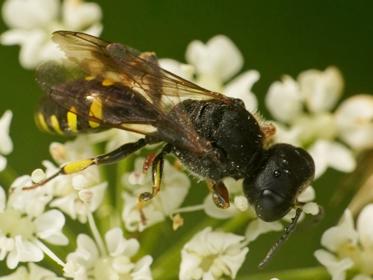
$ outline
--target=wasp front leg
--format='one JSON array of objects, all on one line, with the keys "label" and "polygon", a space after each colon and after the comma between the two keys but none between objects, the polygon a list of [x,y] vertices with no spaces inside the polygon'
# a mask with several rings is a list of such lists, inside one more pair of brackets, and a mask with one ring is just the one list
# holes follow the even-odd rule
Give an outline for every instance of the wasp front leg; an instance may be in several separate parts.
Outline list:
[{"label": "wasp front leg", "polygon": [[136,142],[125,144],[114,150],[106,154],[100,155],[96,157],[71,162],[64,165],[54,174],[52,176],[48,177],[40,182],[33,184],[32,186],[24,187],[23,190],[30,190],[44,185],[50,181],[54,178],[60,175],[68,175],[80,172],[93,165],[101,165],[114,163],[120,160],[143,147],[148,143],[145,139],[141,139]]},{"label": "wasp front leg", "polygon": [[208,181],[208,185],[209,189],[212,193],[212,198],[216,206],[220,208],[225,209],[229,207],[230,205],[229,198],[229,194],[228,190],[222,181],[215,182],[213,181]]}]

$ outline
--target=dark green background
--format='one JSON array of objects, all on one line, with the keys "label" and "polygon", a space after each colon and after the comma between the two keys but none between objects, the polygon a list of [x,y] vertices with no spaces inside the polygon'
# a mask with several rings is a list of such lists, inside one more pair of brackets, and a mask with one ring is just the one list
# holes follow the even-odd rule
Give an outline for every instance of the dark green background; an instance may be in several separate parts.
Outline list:
[{"label": "dark green background", "polygon": [[[244,70],[257,69],[261,75],[260,81],[255,85],[254,90],[261,102],[260,107],[266,114],[262,100],[270,84],[285,74],[295,76],[301,71],[311,68],[323,69],[330,65],[335,65],[342,71],[346,84],[345,95],[373,92],[373,1],[219,1],[175,0],[171,1],[138,0],[134,1],[102,1],[104,32],[101,36],[111,41],[122,42],[142,50],[156,51],[159,57],[168,57],[183,61],[186,47],[191,40],[198,39],[205,41],[217,34],[225,34],[233,40],[242,52],[245,58]],[[48,143],[56,138],[40,133],[36,128],[33,121],[33,111],[41,94],[34,80],[34,72],[22,69],[18,62],[18,47],[10,47],[0,46],[0,92],[1,96],[0,113],[7,109],[11,109],[15,113],[11,128],[11,135],[16,148],[9,157],[10,164],[21,173],[27,173],[39,166],[40,161],[48,157]],[[272,270],[317,265],[311,253],[318,247],[321,233],[342,211],[333,211],[320,223],[313,227],[303,226],[280,253],[268,269]],[[316,183],[319,200],[328,209],[329,196],[339,191],[336,187],[342,178],[340,174],[329,172],[325,178]],[[261,239],[258,245],[251,248],[244,270],[254,271],[259,259],[273,242],[275,235]],[[0,32],[6,31],[6,27],[1,22]],[[340,210],[348,202],[338,204]]]}]

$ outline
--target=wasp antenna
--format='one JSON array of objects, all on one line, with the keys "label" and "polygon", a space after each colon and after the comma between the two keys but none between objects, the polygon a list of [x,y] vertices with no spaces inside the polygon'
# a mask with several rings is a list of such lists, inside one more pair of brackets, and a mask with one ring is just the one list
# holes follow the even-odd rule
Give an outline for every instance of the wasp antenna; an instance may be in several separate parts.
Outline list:
[{"label": "wasp antenna", "polygon": [[290,224],[286,226],[283,233],[279,239],[277,241],[271,248],[263,259],[258,266],[259,269],[263,269],[268,263],[281,246],[288,239],[290,235],[295,229],[298,221],[302,212],[302,208],[296,208],[296,213]]}]

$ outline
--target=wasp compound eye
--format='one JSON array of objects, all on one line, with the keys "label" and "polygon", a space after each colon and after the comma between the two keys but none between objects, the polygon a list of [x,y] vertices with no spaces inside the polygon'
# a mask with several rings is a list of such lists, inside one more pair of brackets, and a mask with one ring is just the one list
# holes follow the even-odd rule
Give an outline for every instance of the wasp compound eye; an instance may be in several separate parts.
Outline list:
[{"label": "wasp compound eye", "polygon": [[268,222],[277,220],[283,217],[288,211],[291,205],[287,199],[269,189],[264,189],[261,193],[258,198],[255,205],[255,209],[258,216],[261,219]]},{"label": "wasp compound eye", "polygon": [[288,144],[276,144],[266,151],[266,155],[263,160],[255,176],[248,177],[244,181],[244,191],[250,203],[254,205],[257,215],[262,219],[266,221],[273,221],[282,218],[294,206],[297,197],[310,182],[313,178],[315,169],[313,160],[309,154],[304,150]]}]

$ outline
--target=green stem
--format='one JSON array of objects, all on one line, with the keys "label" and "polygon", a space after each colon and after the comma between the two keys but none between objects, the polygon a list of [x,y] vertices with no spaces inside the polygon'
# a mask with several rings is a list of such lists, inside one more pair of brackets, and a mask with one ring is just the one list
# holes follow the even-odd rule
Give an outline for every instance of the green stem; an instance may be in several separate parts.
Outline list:
[{"label": "green stem", "polygon": [[330,275],[327,272],[324,267],[319,266],[319,267],[304,268],[300,268],[281,271],[266,273],[260,273],[248,275],[238,275],[237,280],[253,279],[258,280],[267,280],[275,277],[279,279],[294,280],[315,280],[313,279],[322,280],[326,280],[330,279]]},{"label": "green stem", "polygon": [[117,165],[116,172],[115,193],[114,209],[115,213],[116,221],[116,226],[120,226],[121,224],[121,218],[123,207],[124,202],[123,197],[123,193],[124,187],[122,183],[122,175],[129,171],[130,167],[131,157],[130,157],[123,160],[119,163]]}]

